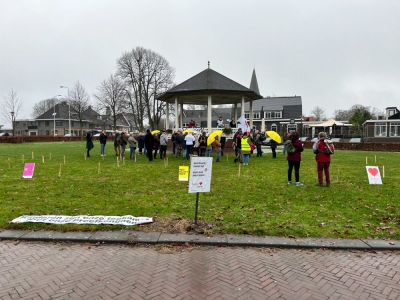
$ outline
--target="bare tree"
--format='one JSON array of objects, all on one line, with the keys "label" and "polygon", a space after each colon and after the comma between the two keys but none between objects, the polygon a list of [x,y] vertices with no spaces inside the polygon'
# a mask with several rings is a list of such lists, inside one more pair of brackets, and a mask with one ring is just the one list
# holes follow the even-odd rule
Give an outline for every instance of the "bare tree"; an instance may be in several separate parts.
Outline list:
[{"label": "bare tree", "polygon": [[350,120],[355,113],[358,112],[363,113],[367,112],[366,116],[368,116],[373,119],[378,119],[380,115],[381,116],[384,115],[384,112],[374,107],[368,106],[364,106],[360,104],[354,104],[350,109],[346,110],[335,110],[334,115],[335,119],[340,120]]},{"label": "bare tree", "polygon": [[93,94],[98,103],[99,108],[109,108],[112,116],[114,127],[114,131],[116,128],[117,114],[122,111],[124,107],[126,94],[124,82],[118,77],[111,74],[109,78],[102,81],[97,89],[97,93]]},{"label": "bare tree", "polygon": [[314,117],[316,122],[317,121],[321,121],[325,119],[325,110],[322,108],[318,106],[315,106],[313,110],[312,109],[311,113]]},{"label": "bare tree", "polygon": [[82,85],[81,85],[78,80],[74,85],[74,86],[69,92],[68,96],[71,108],[71,112],[76,114],[80,124],[80,134],[82,137],[83,131],[82,133],[83,123],[83,113],[89,108],[90,102],[90,97],[87,93]]},{"label": "bare tree", "polygon": [[36,118],[55,106],[55,105],[60,103],[66,100],[59,99],[55,97],[52,97],[54,98],[42,100],[37,103],[34,104],[32,115],[33,118]]},{"label": "bare tree", "polygon": [[2,107],[1,112],[4,118],[12,124],[13,134],[14,136],[14,121],[17,117],[22,108],[22,102],[19,97],[18,98],[17,92],[12,89],[11,90],[8,95],[3,97]]},{"label": "bare tree", "polygon": [[165,103],[161,101],[156,100],[157,96],[171,88],[173,84],[174,70],[169,64],[168,61],[157,53],[141,47],[137,47],[131,51],[123,54],[117,61],[118,74],[127,84],[127,94],[128,104],[133,115],[134,126],[143,131],[145,119],[147,119],[151,128],[157,128],[161,118],[165,113]]}]

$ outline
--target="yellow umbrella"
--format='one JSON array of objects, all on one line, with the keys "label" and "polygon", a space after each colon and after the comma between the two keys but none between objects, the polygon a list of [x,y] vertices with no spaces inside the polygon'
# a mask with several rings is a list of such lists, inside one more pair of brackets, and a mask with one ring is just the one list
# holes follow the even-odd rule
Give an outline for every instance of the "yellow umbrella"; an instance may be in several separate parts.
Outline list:
[{"label": "yellow umbrella", "polygon": [[183,134],[191,132],[192,133],[194,133],[194,130],[191,129],[187,129],[183,131]]},{"label": "yellow umbrella", "polygon": [[282,141],[280,135],[274,131],[266,131],[266,134],[272,139],[278,143],[281,143]]},{"label": "yellow umbrella", "polygon": [[215,137],[219,136],[224,132],[221,130],[217,130],[213,132],[208,136],[207,143],[207,145],[209,145],[215,141]]},{"label": "yellow umbrella", "polygon": [[152,135],[157,134],[161,131],[159,130],[153,130],[151,133]]}]

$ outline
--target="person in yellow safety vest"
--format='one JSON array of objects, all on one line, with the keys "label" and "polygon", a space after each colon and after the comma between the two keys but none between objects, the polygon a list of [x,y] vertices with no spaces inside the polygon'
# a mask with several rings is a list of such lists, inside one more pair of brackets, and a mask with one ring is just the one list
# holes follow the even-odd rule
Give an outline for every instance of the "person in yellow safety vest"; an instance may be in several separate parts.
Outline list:
[{"label": "person in yellow safety vest", "polygon": [[248,165],[249,163],[250,156],[251,150],[251,145],[250,147],[251,141],[249,137],[248,138],[247,132],[245,132],[241,140],[241,149],[242,159],[243,165]]}]

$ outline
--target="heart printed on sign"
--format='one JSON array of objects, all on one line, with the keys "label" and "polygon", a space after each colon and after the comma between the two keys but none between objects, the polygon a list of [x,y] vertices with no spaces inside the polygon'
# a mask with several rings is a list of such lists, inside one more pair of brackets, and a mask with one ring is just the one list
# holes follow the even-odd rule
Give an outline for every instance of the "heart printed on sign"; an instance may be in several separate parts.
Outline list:
[{"label": "heart printed on sign", "polygon": [[376,168],[368,168],[368,171],[371,175],[376,176],[378,173],[378,169]]},{"label": "heart printed on sign", "polygon": [[199,182],[199,185],[202,185],[202,182]]}]

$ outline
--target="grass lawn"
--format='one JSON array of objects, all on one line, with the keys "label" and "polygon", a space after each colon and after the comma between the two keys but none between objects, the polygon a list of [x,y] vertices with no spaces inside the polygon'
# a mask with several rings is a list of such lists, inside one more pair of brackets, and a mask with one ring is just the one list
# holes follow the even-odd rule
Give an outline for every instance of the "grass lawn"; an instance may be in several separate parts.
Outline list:
[{"label": "grass lawn", "polygon": [[[371,237],[400,239],[399,202],[400,180],[400,153],[348,151],[338,151],[332,156],[331,171],[331,188],[316,187],[317,179],[315,158],[311,150],[305,150],[300,170],[300,180],[304,183],[304,187],[287,186],[287,157],[278,152],[277,159],[272,159],[271,154],[264,154],[261,158],[251,155],[249,166],[242,166],[238,177],[238,165],[233,162],[233,154],[223,156],[220,163],[213,163],[211,192],[199,194],[199,221],[212,224],[208,233],[247,233],[263,235],[306,237],[363,238]],[[115,230],[127,227],[107,225],[79,225],[73,224],[61,225],[37,223],[8,223],[20,215],[109,215],[118,216],[127,215],[153,217],[156,223],[168,219],[194,220],[196,194],[188,193],[187,182],[178,182],[178,166],[184,164],[189,165],[188,161],[168,155],[168,167],[159,158],[150,164],[145,156],[137,156],[137,162],[128,159],[118,167],[110,140],[107,145],[104,160],[99,155],[100,146],[97,141],[89,159],[84,160],[85,142],[0,144],[0,228],[6,229],[85,230]],[[382,175],[382,165],[386,166],[382,185],[369,185],[366,170],[366,156],[370,166],[379,166]],[[22,179],[23,161],[36,163],[34,178]]]}]

